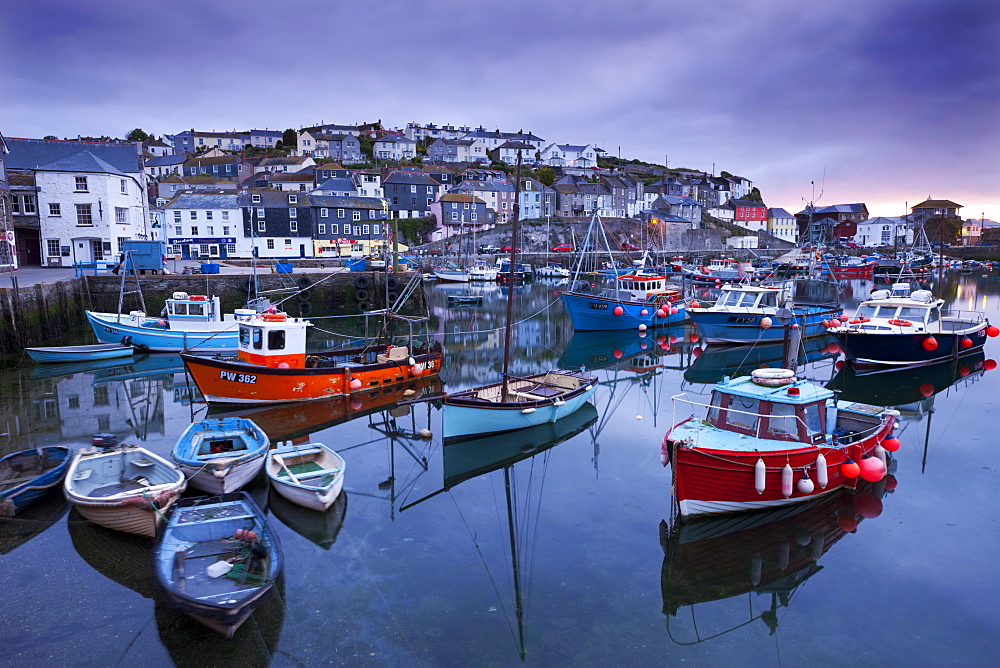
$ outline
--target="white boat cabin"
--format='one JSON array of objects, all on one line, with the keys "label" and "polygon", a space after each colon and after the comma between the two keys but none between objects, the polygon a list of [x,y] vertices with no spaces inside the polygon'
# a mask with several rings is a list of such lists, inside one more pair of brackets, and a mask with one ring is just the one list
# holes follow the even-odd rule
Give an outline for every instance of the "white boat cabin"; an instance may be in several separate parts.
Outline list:
[{"label": "white boat cabin", "polygon": [[843,325],[848,328],[874,332],[898,332],[902,330],[917,332],[930,331],[937,332],[941,331],[942,307],[944,300],[935,298],[931,292],[926,290],[915,290],[911,292],[909,283],[895,283],[890,290],[874,290],[868,299],[860,304],[853,318]]},{"label": "white boat cabin", "polygon": [[728,285],[721,287],[721,295],[714,305],[709,309],[714,311],[755,312],[769,309],[775,310],[790,299],[790,290],[772,286]]},{"label": "white boat cabin", "polygon": [[667,277],[659,274],[639,272],[619,276],[616,280],[614,288],[606,291],[601,295],[621,300],[637,302],[658,301],[674,301],[680,297],[680,292],[667,285]]},{"label": "white boat cabin", "polygon": [[249,309],[238,309],[235,314],[239,322],[238,357],[242,362],[277,368],[305,368],[306,334],[311,322],[301,318],[291,318],[282,312],[270,311],[259,314]]}]

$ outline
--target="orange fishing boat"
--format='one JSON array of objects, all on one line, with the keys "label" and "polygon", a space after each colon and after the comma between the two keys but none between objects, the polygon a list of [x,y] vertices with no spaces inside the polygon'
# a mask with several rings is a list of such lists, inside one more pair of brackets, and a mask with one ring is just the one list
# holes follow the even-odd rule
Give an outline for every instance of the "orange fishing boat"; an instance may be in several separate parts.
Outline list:
[{"label": "orange fishing boat", "polygon": [[306,330],[313,324],[306,319],[288,317],[286,313],[273,311],[250,315],[240,322],[237,354],[203,356],[181,353],[187,370],[208,402],[223,403],[273,403],[309,401],[369,391],[375,388],[409,383],[418,378],[439,374],[442,361],[440,343],[404,346],[381,344],[328,352],[306,353]]}]

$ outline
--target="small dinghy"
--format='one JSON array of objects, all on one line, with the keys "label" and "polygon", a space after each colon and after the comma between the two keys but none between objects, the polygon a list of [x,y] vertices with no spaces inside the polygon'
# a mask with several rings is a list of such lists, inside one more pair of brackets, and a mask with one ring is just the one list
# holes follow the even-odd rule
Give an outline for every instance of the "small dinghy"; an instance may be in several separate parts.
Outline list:
[{"label": "small dinghy", "polygon": [[252,420],[236,417],[228,417],[220,419],[208,419],[193,423],[186,429],[173,448],[172,457],[194,488],[210,493],[221,494],[237,491],[255,477],[263,467],[269,442],[267,435]]},{"label": "small dinghy", "polygon": [[271,450],[267,459],[267,473],[276,491],[286,499],[296,504],[313,510],[324,511],[334,503],[342,491],[344,480],[345,462],[343,458],[331,449],[321,443],[309,443],[301,445],[285,445]]},{"label": "small dinghy", "polygon": [[48,446],[14,453],[0,459],[0,517],[11,517],[39,500],[63,481],[70,462],[70,448],[63,446]]},{"label": "small dinghy", "polygon": [[119,447],[115,434],[96,434],[93,440],[94,449],[76,453],[65,476],[64,491],[67,499],[88,520],[111,529],[153,537],[164,512],[174,503],[186,487],[186,478],[171,462],[141,447],[123,444]]},{"label": "small dinghy", "polygon": [[167,603],[227,637],[231,637],[239,627],[267,597],[283,570],[283,553],[277,535],[272,532],[261,509],[246,492],[238,492],[210,497],[187,498],[177,503],[169,517],[154,551],[154,576]]},{"label": "small dinghy", "polygon": [[103,344],[49,347],[33,347],[25,348],[25,352],[37,363],[57,363],[80,362],[128,357],[133,356],[134,348],[118,343],[107,343]]}]

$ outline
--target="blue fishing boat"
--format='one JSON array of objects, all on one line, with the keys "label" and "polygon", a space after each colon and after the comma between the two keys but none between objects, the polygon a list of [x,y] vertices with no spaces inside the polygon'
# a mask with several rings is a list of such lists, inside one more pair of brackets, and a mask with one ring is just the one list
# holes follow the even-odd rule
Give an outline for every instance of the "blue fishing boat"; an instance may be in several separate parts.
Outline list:
[{"label": "blue fishing boat", "polygon": [[[739,345],[710,345],[705,348],[697,348],[692,352],[695,358],[683,374],[685,382],[697,384],[712,384],[720,382],[726,377],[737,377],[751,373],[755,369],[766,367],[782,368],[785,353],[783,342],[764,343]],[[824,359],[836,358],[839,354],[831,344],[836,343],[832,336],[825,334],[804,340],[799,347],[796,358],[797,365],[809,364]]]},{"label": "blue fishing boat", "polygon": [[571,319],[574,331],[625,330],[674,325],[683,321],[688,317],[679,290],[668,287],[666,276],[645,270],[638,270],[615,278],[612,286],[597,294],[578,291],[560,291],[559,297]]},{"label": "blue fishing boat", "polygon": [[166,603],[229,638],[258,606],[265,601],[283,571],[284,558],[279,539],[267,523],[264,513],[248,493],[239,492],[215,496],[183,499],[176,504],[160,534],[153,556],[154,576]]},{"label": "blue fishing boat", "polygon": [[803,290],[796,294],[798,288],[793,280],[774,285],[722,285],[720,298],[712,306],[703,306],[696,302],[689,302],[687,312],[705,343],[740,344],[784,341],[786,328],[793,325],[800,328],[803,339],[826,334],[828,320],[838,317],[841,309],[832,293],[825,295],[813,290]]},{"label": "blue fishing boat", "polygon": [[106,343],[105,344],[47,347],[33,347],[25,348],[26,353],[37,363],[70,363],[94,361],[133,356],[134,348],[120,343]]},{"label": "blue fishing boat", "polygon": [[1000,329],[990,325],[981,311],[950,311],[943,309],[944,300],[935,298],[928,290],[912,290],[909,282],[897,282],[888,290],[875,290],[859,306],[853,318],[837,322],[829,331],[836,339],[848,360],[860,365],[908,365],[929,364],[982,350],[988,336],[998,336]]},{"label": "blue fishing boat", "polygon": [[149,316],[143,311],[132,311],[127,314],[86,311],[86,315],[97,338],[106,343],[126,344],[142,351],[163,352],[212,352],[236,350],[238,342],[238,326],[240,321],[248,320],[255,312],[251,309],[237,309],[234,314],[222,314],[218,296],[210,298],[204,295],[190,295],[184,292],[174,292],[171,298],[167,299],[160,317]]},{"label": "blue fishing boat", "polygon": [[173,460],[195,488],[210,493],[222,494],[236,491],[256,477],[263,467],[270,442],[266,434],[251,420],[238,417],[226,417],[219,419],[206,419],[191,424],[182,434],[173,448],[171,455]]},{"label": "blue fishing boat", "polygon": [[46,446],[40,448],[22,451],[10,454],[0,459],[0,517],[11,517],[27,507],[33,504],[62,483],[69,465],[71,452],[68,446]]}]

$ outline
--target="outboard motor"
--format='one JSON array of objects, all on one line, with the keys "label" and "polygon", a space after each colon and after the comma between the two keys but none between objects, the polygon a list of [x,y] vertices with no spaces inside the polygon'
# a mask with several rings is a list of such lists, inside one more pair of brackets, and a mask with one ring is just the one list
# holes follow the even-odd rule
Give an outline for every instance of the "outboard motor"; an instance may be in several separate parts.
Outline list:
[{"label": "outboard motor", "polygon": [[92,445],[103,450],[111,450],[118,446],[118,438],[116,434],[112,433],[96,433],[92,439]]}]

